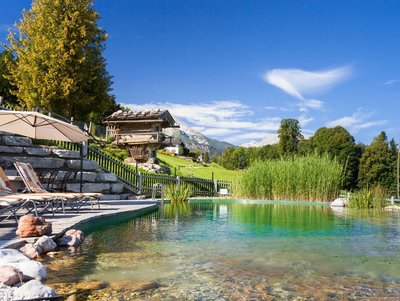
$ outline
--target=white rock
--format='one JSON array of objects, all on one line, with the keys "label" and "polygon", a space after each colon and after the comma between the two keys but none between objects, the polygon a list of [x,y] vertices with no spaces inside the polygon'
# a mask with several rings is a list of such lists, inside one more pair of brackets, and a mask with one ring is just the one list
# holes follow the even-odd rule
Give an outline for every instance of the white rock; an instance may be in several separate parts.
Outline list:
[{"label": "white rock", "polygon": [[20,270],[23,274],[25,279],[30,279],[45,280],[47,279],[47,275],[45,267],[41,263],[34,260],[27,260],[29,261],[25,261],[10,263],[6,264],[12,266]]},{"label": "white rock", "polygon": [[332,202],[330,204],[331,207],[346,207],[347,203],[347,200],[344,198],[338,198],[336,199]]},{"label": "white rock", "polygon": [[52,251],[57,247],[57,244],[49,237],[45,235],[41,237],[34,243],[35,248],[36,247],[38,247],[45,253]]},{"label": "white rock", "polygon": [[84,235],[82,231],[80,230],[71,229],[64,233],[64,234],[60,239],[59,237],[58,244],[60,246],[73,246],[77,247],[77,246],[81,245],[84,239]]},{"label": "white rock", "polygon": [[13,300],[14,298],[14,294],[15,288],[5,285],[1,283],[0,284],[0,300],[5,300],[3,301],[9,300]]},{"label": "white rock", "polygon": [[30,259],[22,253],[15,249],[0,249],[0,265],[5,265],[9,263],[14,263],[30,261]]},{"label": "white rock", "polygon": [[39,258],[40,256],[43,252],[39,247],[37,247],[30,243],[26,244],[22,247],[19,250],[27,256],[32,259]]},{"label": "white rock", "polygon": [[386,211],[400,211],[400,206],[393,205],[391,206],[387,206],[383,209]]},{"label": "white rock", "polygon": [[51,288],[43,284],[39,281],[35,280],[31,280],[15,290],[14,293],[14,299],[22,299],[20,300],[37,298],[52,297],[56,297],[57,295],[55,291]]}]

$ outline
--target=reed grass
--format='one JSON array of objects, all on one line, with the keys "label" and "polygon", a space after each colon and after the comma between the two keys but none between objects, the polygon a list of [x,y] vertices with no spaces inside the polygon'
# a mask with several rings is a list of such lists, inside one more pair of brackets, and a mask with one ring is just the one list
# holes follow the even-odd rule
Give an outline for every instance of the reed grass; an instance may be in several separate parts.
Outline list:
[{"label": "reed grass", "polygon": [[351,194],[347,202],[347,206],[350,208],[361,209],[374,209],[381,210],[388,204],[385,198],[386,192],[381,186],[377,186],[370,189],[365,188]]},{"label": "reed grass", "polygon": [[192,191],[189,185],[183,184],[179,184],[181,185],[170,185],[166,187],[165,192],[165,197],[171,201],[171,204],[179,204],[186,203],[191,195]]},{"label": "reed grass", "polygon": [[235,196],[242,198],[250,198],[276,200],[307,201],[332,201],[338,194],[342,177],[342,166],[335,160],[330,158],[326,155],[322,156],[312,155],[302,157],[287,158],[273,161],[256,161],[244,172],[240,175],[234,183],[233,190]]}]

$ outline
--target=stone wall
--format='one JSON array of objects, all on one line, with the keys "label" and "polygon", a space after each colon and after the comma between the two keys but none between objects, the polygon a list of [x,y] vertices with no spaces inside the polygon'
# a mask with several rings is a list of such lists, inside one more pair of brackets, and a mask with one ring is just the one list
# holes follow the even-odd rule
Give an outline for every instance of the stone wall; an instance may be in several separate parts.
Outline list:
[{"label": "stone wall", "polygon": [[[34,169],[41,170],[58,171],[56,178],[54,187],[59,188],[68,171],[73,171],[73,178],[70,177],[65,185],[66,191],[79,192],[80,188],[80,156],[79,152],[65,150],[54,147],[33,145],[30,138],[12,135],[0,132],[0,165],[8,176],[19,176],[14,167],[13,163],[17,161],[30,163]],[[85,159],[83,162],[83,170],[82,174],[83,182],[83,192],[99,192],[107,194],[121,194],[124,189],[123,185],[118,181],[115,174],[102,172],[96,162]]]}]

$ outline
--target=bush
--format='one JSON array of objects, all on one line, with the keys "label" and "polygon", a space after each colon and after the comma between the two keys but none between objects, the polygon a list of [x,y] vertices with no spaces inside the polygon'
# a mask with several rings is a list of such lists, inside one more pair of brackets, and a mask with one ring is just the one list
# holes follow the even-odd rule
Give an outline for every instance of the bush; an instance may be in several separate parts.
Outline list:
[{"label": "bush", "polygon": [[311,201],[330,201],[337,196],[340,186],[342,175],[342,168],[336,160],[331,159],[326,155],[321,157],[314,155],[303,157],[298,157],[281,159],[276,161],[255,161],[246,171],[242,173],[234,184],[233,190],[236,197],[276,200]]},{"label": "bush", "polygon": [[188,185],[182,184],[178,185],[170,185],[166,187],[165,193],[165,197],[170,200],[172,204],[178,204],[187,202],[192,193],[191,189]]},{"label": "bush", "polygon": [[365,188],[351,194],[349,198],[347,203],[348,207],[358,209],[376,209],[380,210],[385,206],[387,202],[385,199],[385,191],[381,186],[377,186],[370,190]]}]

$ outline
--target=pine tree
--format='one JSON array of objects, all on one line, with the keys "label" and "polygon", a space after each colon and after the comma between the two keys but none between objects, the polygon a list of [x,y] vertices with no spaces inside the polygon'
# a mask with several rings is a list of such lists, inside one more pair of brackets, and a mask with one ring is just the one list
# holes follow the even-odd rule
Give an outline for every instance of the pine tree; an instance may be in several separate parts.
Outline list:
[{"label": "pine tree", "polygon": [[106,62],[102,55],[107,35],[97,24],[99,16],[94,9],[92,0],[34,0],[31,9],[23,12],[23,17],[16,26],[20,32],[18,36],[14,33],[10,32],[8,39],[10,43],[8,47],[16,59],[15,61],[9,60],[8,65],[11,74],[8,78],[15,87],[14,94],[30,109],[37,107],[42,107],[69,117],[73,116],[82,120],[95,119],[99,120],[115,108],[115,99],[109,93],[111,89],[111,78],[106,69]]}]

